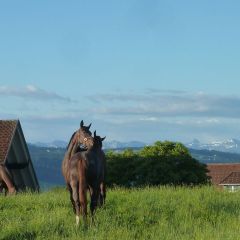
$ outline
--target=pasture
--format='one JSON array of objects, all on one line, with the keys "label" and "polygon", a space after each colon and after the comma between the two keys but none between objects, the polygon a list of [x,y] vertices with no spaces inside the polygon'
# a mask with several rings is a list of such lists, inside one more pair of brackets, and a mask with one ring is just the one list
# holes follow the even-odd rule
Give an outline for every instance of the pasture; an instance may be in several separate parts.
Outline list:
[{"label": "pasture", "polygon": [[68,192],[62,188],[56,189],[38,194],[32,193],[19,194],[15,196],[4,197],[0,195],[0,239],[8,240],[13,239],[102,239],[161,239],[165,240],[180,239],[212,239],[210,240],[228,239],[232,240],[239,239],[240,233],[240,192],[236,193],[221,192],[212,187],[200,187],[196,188],[176,187],[160,187],[150,188],[146,187],[141,189],[113,189],[108,191],[106,205],[101,209],[97,210],[95,217],[95,224],[85,228],[82,225],[82,219],[79,227],[75,227],[75,217],[73,214]]}]

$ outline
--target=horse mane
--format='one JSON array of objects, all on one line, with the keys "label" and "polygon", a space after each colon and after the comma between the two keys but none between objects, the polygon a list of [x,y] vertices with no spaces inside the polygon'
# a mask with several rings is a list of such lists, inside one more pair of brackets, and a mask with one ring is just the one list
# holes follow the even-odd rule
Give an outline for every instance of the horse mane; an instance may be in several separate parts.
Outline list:
[{"label": "horse mane", "polygon": [[70,144],[72,141],[72,140],[74,137],[77,131],[75,131],[72,135],[69,142],[67,146],[67,151],[69,148]]}]

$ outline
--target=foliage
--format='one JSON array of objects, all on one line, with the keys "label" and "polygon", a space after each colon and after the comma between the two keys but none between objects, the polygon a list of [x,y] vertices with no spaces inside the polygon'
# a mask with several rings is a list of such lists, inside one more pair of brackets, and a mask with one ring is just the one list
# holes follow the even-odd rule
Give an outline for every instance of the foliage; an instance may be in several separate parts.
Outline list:
[{"label": "foliage", "polygon": [[239,239],[240,233],[239,223],[240,209],[239,204],[240,192],[234,193],[222,192],[217,190],[212,187],[189,188],[185,187],[159,187],[151,188],[147,187],[142,189],[123,189],[121,188],[109,190],[107,194],[107,201],[105,206],[97,211],[95,217],[95,225],[90,225],[86,230],[81,224],[78,229],[75,225],[75,217],[72,210],[68,192],[64,189],[55,189],[51,191],[38,194],[29,193],[19,194],[15,196],[6,197],[0,196],[0,240],[61,239],[83,239],[88,240],[92,239],[101,240],[122,239],[126,240],[139,239],[159,239],[170,240],[174,239],[191,240],[209,239],[213,240],[226,239]]},{"label": "foliage", "polygon": [[107,152],[107,181],[108,185],[118,185],[127,187],[134,186],[150,185],[169,184],[177,185],[182,184],[186,185],[205,184],[208,182],[207,171],[206,165],[199,162],[193,158],[191,156],[187,148],[180,143],[176,143],[167,141],[163,142],[158,141],[152,146],[147,146],[138,152],[134,152],[131,150],[126,150],[121,153]]}]

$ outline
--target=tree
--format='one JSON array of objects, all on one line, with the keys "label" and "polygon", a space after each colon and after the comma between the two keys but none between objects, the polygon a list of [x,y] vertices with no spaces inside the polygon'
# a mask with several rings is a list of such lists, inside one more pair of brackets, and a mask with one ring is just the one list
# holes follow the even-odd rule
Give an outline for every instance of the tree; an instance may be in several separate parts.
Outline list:
[{"label": "tree", "polygon": [[111,185],[119,185],[128,187],[131,186],[153,185],[166,184],[171,184],[176,185],[183,184],[188,185],[203,184],[208,182],[207,171],[206,165],[203,164],[192,158],[187,148],[183,144],[167,141],[163,142],[157,141],[154,145],[145,147],[138,152],[128,149],[121,153],[115,153],[111,152],[107,154],[107,161],[108,173],[107,182]]}]

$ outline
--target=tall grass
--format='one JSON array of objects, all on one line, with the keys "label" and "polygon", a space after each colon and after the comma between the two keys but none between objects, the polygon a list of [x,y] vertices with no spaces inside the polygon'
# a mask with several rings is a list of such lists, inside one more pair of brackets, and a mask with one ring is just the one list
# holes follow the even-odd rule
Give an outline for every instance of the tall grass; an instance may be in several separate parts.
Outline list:
[{"label": "tall grass", "polygon": [[0,239],[101,239],[165,239],[163,240],[188,239],[194,240],[200,239],[209,240],[229,239],[231,240],[240,239],[240,192],[236,193],[221,192],[211,187],[190,188],[180,187],[161,187],[159,188],[127,189],[115,189],[108,191],[106,205],[101,209],[97,210],[95,217],[95,224],[85,228],[81,225],[76,227],[68,192],[63,189],[57,189],[39,194],[26,193],[15,196],[6,197],[0,196]]}]

